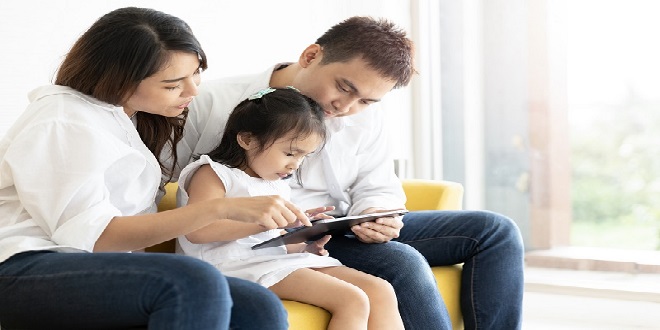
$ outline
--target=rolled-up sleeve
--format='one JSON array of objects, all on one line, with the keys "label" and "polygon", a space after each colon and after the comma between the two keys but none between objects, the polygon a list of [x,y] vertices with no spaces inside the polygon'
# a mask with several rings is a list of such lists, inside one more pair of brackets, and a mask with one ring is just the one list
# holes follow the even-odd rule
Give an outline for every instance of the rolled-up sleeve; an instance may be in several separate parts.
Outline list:
[{"label": "rolled-up sleeve", "polygon": [[110,191],[107,186],[107,178],[112,170],[118,170],[115,163],[122,153],[121,147],[114,143],[108,143],[108,139],[114,139],[111,135],[83,124],[64,123],[51,121],[27,127],[15,138],[7,152],[4,161],[11,168],[17,193],[23,205],[34,221],[56,245],[70,246],[91,252],[95,243],[113,217],[121,215],[120,210],[111,203]]}]

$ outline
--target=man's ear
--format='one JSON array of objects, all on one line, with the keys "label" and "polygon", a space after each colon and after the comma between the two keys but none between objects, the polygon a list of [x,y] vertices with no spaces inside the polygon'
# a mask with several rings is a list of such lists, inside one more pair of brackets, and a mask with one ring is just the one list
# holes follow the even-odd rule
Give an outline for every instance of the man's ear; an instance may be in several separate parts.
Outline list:
[{"label": "man's ear", "polygon": [[255,146],[256,141],[253,137],[251,133],[247,132],[239,132],[236,137],[238,144],[245,150],[250,150],[254,148]]},{"label": "man's ear", "polygon": [[322,47],[318,44],[311,44],[304,50],[299,59],[299,65],[304,68],[308,67],[313,61],[320,61],[322,57]]}]

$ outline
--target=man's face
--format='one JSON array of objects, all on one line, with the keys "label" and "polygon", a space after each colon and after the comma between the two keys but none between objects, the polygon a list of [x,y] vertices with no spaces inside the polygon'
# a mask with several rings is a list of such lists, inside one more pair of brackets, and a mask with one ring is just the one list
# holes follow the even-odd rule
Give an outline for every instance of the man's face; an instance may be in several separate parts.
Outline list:
[{"label": "man's face", "polygon": [[360,58],[356,58],[347,62],[337,62],[321,65],[322,51],[294,78],[293,85],[306,95],[313,99],[321,105],[327,117],[341,117],[359,113],[372,103],[379,102],[386,93],[393,89],[396,82],[383,76],[369,67],[365,61]]}]

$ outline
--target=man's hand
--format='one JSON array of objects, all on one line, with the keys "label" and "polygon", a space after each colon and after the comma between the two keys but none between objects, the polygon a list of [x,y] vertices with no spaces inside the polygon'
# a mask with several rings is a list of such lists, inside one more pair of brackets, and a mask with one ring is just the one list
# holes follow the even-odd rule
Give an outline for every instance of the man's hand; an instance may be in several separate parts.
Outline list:
[{"label": "man's hand", "polygon": [[[351,228],[353,232],[359,240],[365,243],[382,243],[390,241],[391,239],[399,237],[400,230],[403,227],[402,216],[391,217],[387,217],[379,218],[373,222],[366,222],[356,225]],[[363,214],[370,213],[376,213],[392,211],[395,210],[368,209],[363,212]]]}]

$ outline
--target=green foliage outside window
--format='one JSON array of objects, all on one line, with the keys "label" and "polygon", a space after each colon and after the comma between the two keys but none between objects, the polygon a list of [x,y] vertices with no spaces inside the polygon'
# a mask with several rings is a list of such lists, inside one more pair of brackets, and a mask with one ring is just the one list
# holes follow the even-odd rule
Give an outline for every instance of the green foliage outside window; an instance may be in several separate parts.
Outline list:
[{"label": "green foliage outside window", "polygon": [[572,234],[572,245],[587,245],[605,247],[651,249],[660,250],[660,104],[652,104],[637,102],[632,98],[622,107],[609,106],[587,109],[589,124],[572,130],[572,164],[573,172],[572,193],[574,230]]}]

